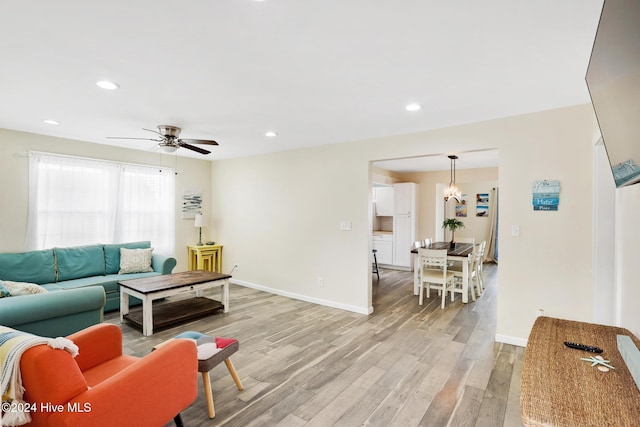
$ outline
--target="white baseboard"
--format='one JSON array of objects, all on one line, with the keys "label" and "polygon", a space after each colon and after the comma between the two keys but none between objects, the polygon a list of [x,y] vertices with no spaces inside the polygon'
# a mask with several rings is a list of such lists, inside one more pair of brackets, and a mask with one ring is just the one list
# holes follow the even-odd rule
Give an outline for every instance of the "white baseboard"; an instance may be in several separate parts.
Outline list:
[{"label": "white baseboard", "polygon": [[[290,298],[321,305],[353,312],[366,315],[373,313],[373,307],[366,308],[348,305],[328,300],[321,299],[295,293],[280,290],[249,282],[239,280],[231,278],[230,283],[258,290],[273,294],[284,296]],[[234,303],[231,301],[230,306]]]},{"label": "white baseboard", "polygon": [[413,271],[413,268],[411,267],[399,266],[395,265],[383,264],[378,263],[378,266],[381,268],[393,270],[406,271]]},{"label": "white baseboard", "polygon": [[523,338],[507,336],[506,335],[496,334],[495,337],[495,341],[498,342],[513,345],[522,347],[526,347],[528,340]]}]

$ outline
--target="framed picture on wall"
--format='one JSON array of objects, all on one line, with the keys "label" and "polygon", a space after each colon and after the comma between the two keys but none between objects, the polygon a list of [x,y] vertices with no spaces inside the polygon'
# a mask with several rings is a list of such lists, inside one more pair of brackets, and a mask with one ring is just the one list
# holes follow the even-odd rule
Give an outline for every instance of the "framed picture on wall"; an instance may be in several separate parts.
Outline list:
[{"label": "framed picture on wall", "polygon": [[489,193],[476,193],[476,217],[488,217],[489,205]]},{"label": "framed picture on wall", "polygon": [[467,217],[467,212],[468,212],[467,208],[468,204],[468,195],[466,194],[461,194],[461,199],[459,203],[456,203],[455,210],[455,216],[458,217]]},{"label": "framed picture on wall", "polygon": [[196,214],[201,213],[202,207],[202,190],[198,188],[183,188],[182,205],[182,219],[194,219]]},{"label": "framed picture on wall", "polygon": [[476,216],[479,217],[488,217],[488,206],[477,206],[476,209]]}]

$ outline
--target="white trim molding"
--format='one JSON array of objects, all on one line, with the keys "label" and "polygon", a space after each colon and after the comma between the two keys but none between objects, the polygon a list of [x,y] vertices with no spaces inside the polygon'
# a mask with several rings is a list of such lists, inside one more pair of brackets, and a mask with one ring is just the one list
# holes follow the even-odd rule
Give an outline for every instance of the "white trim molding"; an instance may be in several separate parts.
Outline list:
[{"label": "white trim molding", "polygon": [[365,315],[373,314],[373,307],[361,307],[348,305],[328,300],[311,297],[295,293],[280,290],[249,282],[234,279],[230,279],[230,283],[282,296],[316,304],[340,309]]},{"label": "white trim molding", "polygon": [[517,346],[522,347],[526,347],[527,345],[528,339],[521,338],[517,337],[513,337],[505,335],[500,334],[496,334],[495,337],[495,341],[498,342]]}]

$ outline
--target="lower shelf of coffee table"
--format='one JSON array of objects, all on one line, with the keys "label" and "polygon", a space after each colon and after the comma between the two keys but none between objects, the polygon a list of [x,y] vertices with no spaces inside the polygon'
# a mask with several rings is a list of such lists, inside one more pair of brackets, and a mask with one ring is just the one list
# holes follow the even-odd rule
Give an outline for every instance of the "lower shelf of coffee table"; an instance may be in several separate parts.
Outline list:
[{"label": "lower shelf of coffee table", "polygon": [[[225,307],[221,302],[205,297],[195,297],[171,302],[159,301],[153,303],[153,329],[154,331],[205,316],[217,313]],[[124,315],[124,319],[132,323],[142,329],[143,321],[143,314],[142,307],[131,308],[129,313]]]}]

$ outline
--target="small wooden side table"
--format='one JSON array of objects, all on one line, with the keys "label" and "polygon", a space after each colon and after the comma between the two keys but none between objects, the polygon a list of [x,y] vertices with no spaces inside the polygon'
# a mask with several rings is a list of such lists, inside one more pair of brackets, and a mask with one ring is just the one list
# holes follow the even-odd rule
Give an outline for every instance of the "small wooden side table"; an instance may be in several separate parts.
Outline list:
[{"label": "small wooden side table", "polygon": [[[233,338],[213,337],[207,336],[199,332],[191,331],[185,331],[174,338],[192,339],[198,348],[198,370],[202,375],[203,386],[204,386],[209,418],[215,418],[215,410],[209,372],[217,365],[224,360],[226,366],[234,381],[238,390],[242,391],[244,388],[230,358],[231,355],[238,351],[239,347],[239,343],[237,339]],[[212,345],[218,349],[217,353],[207,355],[207,349],[204,348],[209,345]],[[154,351],[172,340],[168,340],[153,347]]]},{"label": "small wooden side table", "polygon": [[196,245],[188,245],[188,266],[189,270],[203,270],[221,273],[222,263],[222,245],[204,245],[200,246]]}]

